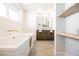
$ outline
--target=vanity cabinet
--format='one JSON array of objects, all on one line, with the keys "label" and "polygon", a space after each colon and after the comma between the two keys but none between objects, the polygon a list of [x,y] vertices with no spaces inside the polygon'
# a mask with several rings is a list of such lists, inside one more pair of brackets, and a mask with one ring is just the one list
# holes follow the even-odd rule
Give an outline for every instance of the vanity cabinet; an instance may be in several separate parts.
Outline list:
[{"label": "vanity cabinet", "polygon": [[54,40],[54,30],[52,30],[52,32],[49,31],[51,30],[42,30],[40,33],[39,30],[37,30],[37,40]]}]

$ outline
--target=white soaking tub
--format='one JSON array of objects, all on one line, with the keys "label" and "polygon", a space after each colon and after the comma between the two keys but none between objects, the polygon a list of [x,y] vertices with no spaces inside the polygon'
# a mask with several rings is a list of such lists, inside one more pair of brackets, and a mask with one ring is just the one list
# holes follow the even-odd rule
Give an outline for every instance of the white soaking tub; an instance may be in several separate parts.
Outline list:
[{"label": "white soaking tub", "polygon": [[33,35],[33,33],[15,33],[17,34],[12,34],[5,37],[1,37],[0,40],[0,56],[27,56],[29,53],[30,52],[29,48],[30,44],[29,46],[30,43],[30,39],[31,40],[33,39],[31,38]]}]

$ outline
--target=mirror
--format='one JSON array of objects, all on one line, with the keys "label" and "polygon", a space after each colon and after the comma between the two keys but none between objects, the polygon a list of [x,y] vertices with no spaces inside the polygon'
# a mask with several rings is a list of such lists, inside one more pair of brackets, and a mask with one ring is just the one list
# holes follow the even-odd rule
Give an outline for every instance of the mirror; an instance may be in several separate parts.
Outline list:
[{"label": "mirror", "polygon": [[43,13],[37,13],[37,30],[50,30],[52,26],[52,19],[51,14],[47,13],[49,14]]}]

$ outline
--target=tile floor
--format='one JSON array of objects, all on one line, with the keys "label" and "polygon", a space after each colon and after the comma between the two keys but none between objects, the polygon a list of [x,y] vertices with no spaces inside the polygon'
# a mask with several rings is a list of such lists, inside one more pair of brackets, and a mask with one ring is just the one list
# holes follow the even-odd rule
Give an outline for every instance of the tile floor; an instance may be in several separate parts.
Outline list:
[{"label": "tile floor", "polygon": [[54,41],[36,41],[33,48],[32,49],[29,55],[30,56],[53,56],[54,54]]}]

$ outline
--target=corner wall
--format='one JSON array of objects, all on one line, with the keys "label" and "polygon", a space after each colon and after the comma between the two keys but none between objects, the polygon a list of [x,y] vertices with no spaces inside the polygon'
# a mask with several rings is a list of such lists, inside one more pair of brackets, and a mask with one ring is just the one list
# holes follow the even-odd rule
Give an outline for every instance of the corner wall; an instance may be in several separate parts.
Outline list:
[{"label": "corner wall", "polygon": [[[56,55],[60,56],[58,55],[64,55],[65,49],[65,38],[60,36],[56,35]],[[56,20],[56,33],[59,32],[65,32],[65,22],[64,18],[59,17],[55,16],[57,17]],[[59,15],[65,8],[65,3],[57,3],[56,6],[56,15]]]}]

